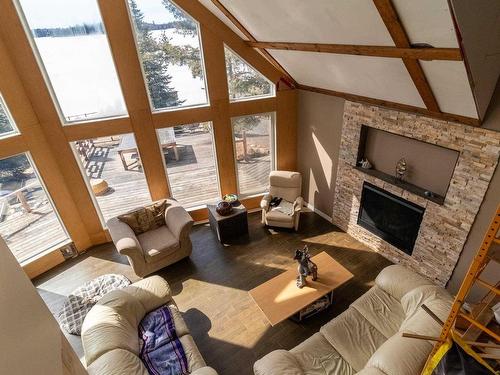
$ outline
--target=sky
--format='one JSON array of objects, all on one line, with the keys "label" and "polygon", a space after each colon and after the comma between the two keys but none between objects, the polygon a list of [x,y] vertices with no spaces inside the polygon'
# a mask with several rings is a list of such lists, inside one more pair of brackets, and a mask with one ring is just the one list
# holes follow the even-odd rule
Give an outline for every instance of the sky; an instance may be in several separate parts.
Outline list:
[{"label": "sky", "polygon": [[[96,0],[19,0],[22,7],[29,25],[31,29],[40,28],[67,27],[67,26],[85,23],[97,23],[101,22],[101,18]],[[136,0],[137,4],[144,14],[146,22],[151,22],[160,23],[169,22],[175,19],[166,10],[160,0]]]}]

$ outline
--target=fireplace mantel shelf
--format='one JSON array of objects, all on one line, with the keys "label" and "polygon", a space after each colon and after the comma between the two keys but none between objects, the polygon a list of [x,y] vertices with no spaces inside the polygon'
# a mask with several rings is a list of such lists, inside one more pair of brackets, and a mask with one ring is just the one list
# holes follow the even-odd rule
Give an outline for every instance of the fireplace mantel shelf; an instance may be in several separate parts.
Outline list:
[{"label": "fireplace mantel shelf", "polygon": [[426,190],[420,187],[404,181],[398,181],[395,177],[380,171],[373,169],[366,169],[356,166],[352,167],[361,172],[366,174],[377,178],[395,186],[410,192],[414,194],[424,198],[439,205],[443,205],[446,198],[442,196],[435,193],[431,196],[425,195]]}]

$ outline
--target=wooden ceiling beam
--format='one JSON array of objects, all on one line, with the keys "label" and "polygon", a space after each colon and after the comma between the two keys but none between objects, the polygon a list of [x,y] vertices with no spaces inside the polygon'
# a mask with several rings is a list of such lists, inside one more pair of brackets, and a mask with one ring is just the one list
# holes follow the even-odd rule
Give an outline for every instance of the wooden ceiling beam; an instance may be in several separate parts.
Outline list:
[{"label": "wooden ceiling beam", "polygon": [[[214,5],[223,13],[239,31],[248,38],[250,42],[258,42],[253,36],[239,21],[219,0],[211,0]],[[293,78],[273,56],[268,52],[265,49],[257,48],[258,52],[265,58],[277,69],[284,75],[291,85],[295,87],[299,84],[293,79]]]},{"label": "wooden ceiling beam", "polygon": [[476,127],[481,125],[480,120],[473,118],[447,113],[431,111],[427,109],[404,104],[378,99],[342,92],[304,85],[299,84],[298,88],[304,90],[318,93],[342,98],[350,101],[364,103],[378,106],[391,108],[400,111],[420,114],[442,120],[456,122]]},{"label": "wooden ceiling beam", "polygon": [[414,47],[404,48],[389,46],[350,45],[344,44],[329,44],[307,43],[283,42],[258,42],[250,41],[246,43],[252,47],[260,49],[290,50],[297,51],[314,52],[338,54],[355,55],[379,57],[398,58],[404,58],[426,60],[440,60],[461,61],[463,57],[459,48],[418,48]]},{"label": "wooden ceiling beam", "polygon": [[[377,9],[393,40],[397,48],[410,48],[411,46],[409,39],[406,33],[394,7],[391,0],[372,0]],[[440,112],[439,106],[425,75],[418,60],[403,57],[403,61],[424,103],[429,111],[436,112]]]}]

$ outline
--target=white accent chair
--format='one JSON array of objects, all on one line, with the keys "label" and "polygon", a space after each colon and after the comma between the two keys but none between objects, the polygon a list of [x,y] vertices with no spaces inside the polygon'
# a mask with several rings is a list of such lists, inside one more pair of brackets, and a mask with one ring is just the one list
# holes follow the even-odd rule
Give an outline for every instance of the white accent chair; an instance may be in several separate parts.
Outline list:
[{"label": "white accent chair", "polygon": [[[275,227],[294,228],[297,232],[299,224],[300,213],[304,205],[304,201],[301,195],[302,178],[300,172],[282,171],[272,171],[270,174],[270,180],[269,193],[264,196],[261,202],[262,214],[262,224]],[[293,215],[288,215],[274,208],[270,207],[270,203],[273,197],[278,197],[293,203]]]}]

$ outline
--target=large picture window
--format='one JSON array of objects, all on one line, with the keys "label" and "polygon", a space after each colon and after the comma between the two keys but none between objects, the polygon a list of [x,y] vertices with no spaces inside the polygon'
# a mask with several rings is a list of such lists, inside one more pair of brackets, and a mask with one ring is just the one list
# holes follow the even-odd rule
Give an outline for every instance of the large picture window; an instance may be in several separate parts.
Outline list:
[{"label": "large picture window", "polygon": [[11,116],[3,99],[0,94],[0,139],[18,133],[17,129]]},{"label": "large picture window", "polygon": [[200,46],[199,27],[198,23],[172,2],[168,0],[129,0],[129,6],[132,20],[136,33],[137,48],[140,56],[152,106],[154,110],[161,110],[186,106],[202,105],[208,103],[203,60]]},{"label": "large picture window", "polygon": [[126,110],[120,86],[103,24],[96,0],[19,0],[23,12],[35,43],[40,58],[55,96],[63,118],[67,123],[126,115]]},{"label": "large picture window", "polygon": [[220,194],[212,124],[206,121],[205,123],[201,123],[172,127],[158,130],[158,139],[164,156],[165,164],[171,192],[173,197],[186,207],[190,207],[213,203],[220,198]]},{"label": "large picture window", "polygon": [[60,221],[46,192],[38,176],[35,168],[28,154],[21,154],[0,160],[0,235],[5,241],[12,252],[20,263],[25,263],[44,252],[55,247],[60,246],[68,240],[68,236]]},{"label": "large picture window", "polygon": [[275,113],[261,114],[237,117],[232,119],[234,153],[236,158],[236,169],[239,195],[247,196],[264,192],[268,189],[270,172],[275,168],[274,126],[275,118]]},{"label": "large picture window", "polygon": [[143,170],[134,135],[130,133],[120,135],[90,139],[73,142],[73,147],[89,185],[102,216],[105,221],[140,206],[151,204],[151,199]]},{"label": "large picture window", "polygon": [[275,95],[275,85],[225,45],[225,60],[230,100],[235,101],[249,99],[256,99],[260,97],[267,97]]}]

